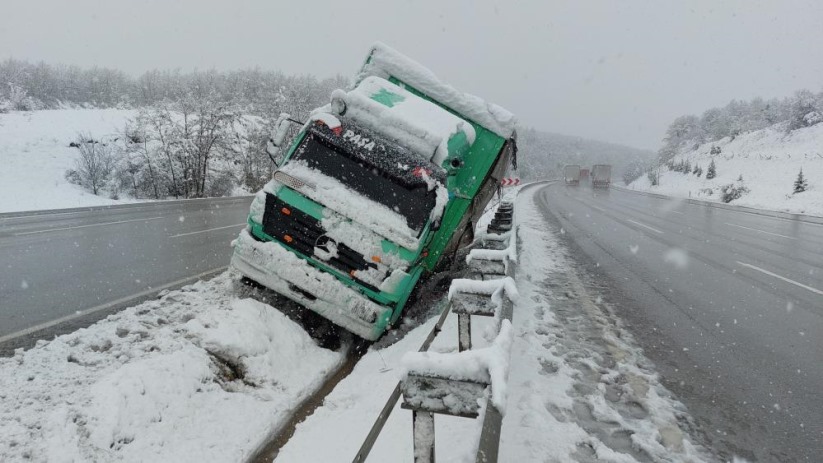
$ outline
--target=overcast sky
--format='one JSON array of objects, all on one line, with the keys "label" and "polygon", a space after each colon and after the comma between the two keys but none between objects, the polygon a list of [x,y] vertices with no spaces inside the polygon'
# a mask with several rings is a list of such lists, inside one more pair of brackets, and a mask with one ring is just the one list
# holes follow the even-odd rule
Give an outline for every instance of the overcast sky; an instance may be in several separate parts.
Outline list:
[{"label": "overcast sky", "polygon": [[544,130],[657,149],[666,126],[678,115],[699,112],[735,98],[786,96],[801,88],[823,90],[823,0],[724,1],[676,1],[654,0],[497,2],[493,1],[406,1],[316,0],[304,1],[246,0],[2,0],[0,7],[0,57],[69,64],[115,67],[136,75],[152,68],[205,68],[232,69],[255,66],[292,73],[309,73],[324,77],[339,73],[351,76],[360,65],[370,42],[381,40],[428,66],[442,79],[514,111],[522,123]]}]

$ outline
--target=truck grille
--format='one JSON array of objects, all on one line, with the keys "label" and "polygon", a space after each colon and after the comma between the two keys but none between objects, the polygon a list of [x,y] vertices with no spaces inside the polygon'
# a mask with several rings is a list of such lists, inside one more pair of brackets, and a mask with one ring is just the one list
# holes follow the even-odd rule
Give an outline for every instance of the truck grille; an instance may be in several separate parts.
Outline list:
[{"label": "truck grille", "polygon": [[[330,241],[325,232],[319,220],[293,207],[271,194],[267,194],[263,219],[263,232],[306,256],[313,256],[315,247],[323,247]],[[366,261],[363,255],[341,243],[337,243],[337,256],[324,261],[331,266],[357,279],[356,272],[358,271],[378,268],[376,264]],[[362,281],[357,280],[363,285],[375,291],[379,289]]]}]

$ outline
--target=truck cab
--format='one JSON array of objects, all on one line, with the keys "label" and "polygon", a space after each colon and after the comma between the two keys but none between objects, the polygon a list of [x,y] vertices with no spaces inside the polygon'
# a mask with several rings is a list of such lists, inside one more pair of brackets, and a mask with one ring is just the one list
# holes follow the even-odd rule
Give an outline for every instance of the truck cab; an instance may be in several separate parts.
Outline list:
[{"label": "truck cab", "polygon": [[503,176],[516,149],[513,117],[507,111],[441,83],[426,69],[383,44],[374,45],[353,89],[333,91],[329,104],[315,110],[293,140],[269,183],[254,197],[246,228],[234,242],[232,266],[245,276],[293,300],[365,339],[376,340],[399,316],[422,275],[435,269],[444,257],[465,241]]}]

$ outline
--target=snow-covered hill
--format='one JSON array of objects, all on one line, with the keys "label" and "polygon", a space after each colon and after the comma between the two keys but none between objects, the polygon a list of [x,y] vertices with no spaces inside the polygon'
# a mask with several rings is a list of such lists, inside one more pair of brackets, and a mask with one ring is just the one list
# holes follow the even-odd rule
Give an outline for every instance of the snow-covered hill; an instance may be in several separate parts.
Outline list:
[{"label": "snow-covered hill", "polygon": [[[702,176],[672,171],[661,165],[659,186],[652,186],[649,178],[644,175],[630,184],[628,188],[659,193],[679,197],[687,197],[717,202],[722,200],[722,187],[728,185],[745,186],[749,191],[730,203],[751,207],[823,216],[823,123],[787,132],[783,122],[764,129],[742,134],[733,139],[727,137],[718,141],[701,144],[694,149],[683,149],[673,157],[674,164],[687,160],[693,170],[696,163],[704,170]],[[808,184],[807,191],[794,194],[794,183],[801,168]],[[705,179],[711,160],[715,163],[717,176],[713,179]],[[742,176],[742,182],[737,180]]]},{"label": "snow-covered hill", "polygon": [[127,120],[137,113],[133,110],[101,109],[62,109],[0,114],[0,212],[6,212],[92,206],[131,202],[135,200],[116,201],[104,196],[96,196],[86,191],[80,186],[69,183],[65,178],[66,169],[74,168],[79,151],[69,146],[77,137],[80,132],[89,133],[96,137],[103,137],[122,131]]}]

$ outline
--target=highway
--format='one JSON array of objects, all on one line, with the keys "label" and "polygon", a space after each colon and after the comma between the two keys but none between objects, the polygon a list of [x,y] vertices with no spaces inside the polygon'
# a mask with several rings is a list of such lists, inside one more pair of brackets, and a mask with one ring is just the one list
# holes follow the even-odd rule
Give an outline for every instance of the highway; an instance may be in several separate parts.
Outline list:
[{"label": "highway", "polygon": [[556,228],[581,267],[603,288],[605,302],[619,315],[659,371],[665,383],[688,408],[698,424],[704,441],[728,461],[734,453],[752,461],[821,461],[823,454],[823,220],[794,218],[786,214],[765,214],[674,200],[617,189],[595,190],[582,184],[578,187],[555,185],[543,188],[535,197],[548,223]]},{"label": "highway", "polygon": [[49,337],[89,323],[113,311],[153,296],[163,289],[182,285],[225,268],[231,255],[230,242],[244,225],[251,200],[250,196],[134,204],[121,206],[6,214],[0,214],[0,345],[7,354],[9,346],[30,345],[36,339]]}]

